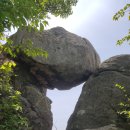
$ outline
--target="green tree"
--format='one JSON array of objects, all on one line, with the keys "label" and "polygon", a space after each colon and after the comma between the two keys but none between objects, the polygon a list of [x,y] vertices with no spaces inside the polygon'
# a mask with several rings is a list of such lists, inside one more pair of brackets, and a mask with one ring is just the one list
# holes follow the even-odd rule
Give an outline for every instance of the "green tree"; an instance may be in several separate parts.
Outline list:
[{"label": "green tree", "polygon": [[47,19],[49,14],[51,14],[55,16],[67,17],[68,15],[72,14],[72,6],[76,5],[77,1],[78,0],[23,0],[1,0],[0,3],[0,32],[11,30],[11,27],[17,28],[25,26],[29,26],[35,28],[39,27],[42,28],[46,25],[48,24]]},{"label": "green tree", "polygon": [[[113,20],[117,21],[122,17],[124,17],[128,12],[128,19],[130,22],[130,4],[126,4],[123,8],[118,11],[113,17]],[[128,31],[128,34],[121,39],[117,41],[117,45],[121,45],[123,42],[127,41],[129,45],[130,43],[130,28]]]},{"label": "green tree", "polygon": [[[13,69],[16,65],[17,64],[10,60],[3,57],[3,54],[7,54],[11,56],[12,57],[16,57],[20,50],[22,46],[23,45],[15,46],[15,48],[12,44],[12,41],[10,40],[8,35],[5,33],[11,31],[12,28],[19,29],[24,27],[28,27],[29,31],[32,28],[36,30],[43,30],[46,25],[48,25],[48,19],[50,14],[54,15],[55,16],[59,16],[65,18],[69,15],[72,14],[72,6],[76,6],[77,0],[0,0],[0,130],[20,130],[23,128],[29,129],[28,125],[28,121],[26,117],[23,116],[22,111],[22,105],[20,101],[20,97],[21,93],[18,91],[13,89],[15,88],[10,84],[11,80],[11,78],[10,78],[13,74]],[[28,41],[28,42],[25,49],[24,50],[26,55],[31,56],[35,56],[39,55],[47,57],[47,52],[38,48],[32,48],[31,43],[31,41]],[[1,42],[3,41],[7,42],[4,46]]]},{"label": "green tree", "polygon": [[[125,120],[125,122],[129,123],[130,119],[130,97],[127,92],[127,91],[124,86],[120,85],[121,84],[116,84],[115,87],[116,87],[124,93],[124,96],[126,100],[125,102],[120,102],[119,105],[119,110],[117,112],[118,115]],[[113,17],[113,20],[117,21],[121,18],[128,14],[128,19],[130,22],[130,4],[126,4],[123,8],[118,11]],[[117,45],[120,45],[124,43],[125,41],[129,43],[127,44],[130,44],[130,29],[128,29],[128,34],[121,39],[117,41]]]},{"label": "green tree", "polygon": [[20,101],[20,97],[21,93],[18,91],[13,89],[13,85],[12,87],[10,83],[10,78],[13,72],[12,67],[15,67],[16,64],[12,61],[6,60],[5,62],[4,60],[0,67],[0,130],[19,130],[23,128],[24,127],[29,128],[28,123],[28,122],[27,118],[23,116],[22,107],[22,105]]},{"label": "green tree", "polygon": [[[0,0],[0,49],[1,47],[3,51],[5,50],[12,55],[14,53],[11,48],[13,46],[10,46],[11,42],[8,38],[8,37],[10,37],[3,32],[7,32],[11,31],[12,28],[16,28],[16,29],[24,27],[28,27],[30,31],[31,27],[32,28],[36,30],[43,30],[46,25],[48,25],[48,19],[50,14],[54,15],[55,16],[59,16],[65,18],[69,15],[72,14],[72,6],[75,6],[78,0],[23,0]],[[7,49],[3,48],[1,40],[2,41],[4,41],[8,43],[5,47]]]}]

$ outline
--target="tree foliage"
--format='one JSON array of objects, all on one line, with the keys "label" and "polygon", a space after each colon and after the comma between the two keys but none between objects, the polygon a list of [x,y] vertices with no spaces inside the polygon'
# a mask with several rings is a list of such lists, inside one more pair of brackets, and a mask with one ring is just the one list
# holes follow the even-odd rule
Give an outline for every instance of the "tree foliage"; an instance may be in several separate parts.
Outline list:
[{"label": "tree foliage", "polygon": [[72,6],[76,5],[77,1],[78,0],[23,0],[0,0],[0,32],[11,30],[11,27],[17,28],[25,26],[29,26],[35,28],[39,27],[42,28],[46,25],[48,24],[47,19],[49,14],[51,14],[55,16],[67,17],[68,15],[72,14]]},{"label": "tree foliage", "polygon": [[[127,91],[124,86],[120,85],[121,84],[117,84],[114,86],[123,92],[124,96],[126,101],[124,102],[120,102],[119,105],[119,111],[118,109],[117,113],[121,118],[125,120],[125,122],[129,123],[130,119],[130,97],[127,92]],[[123,8],[118,11],[113,17],[113,20],[117,21],[121,18],[125,16],[127,13],[128,15],[128,19],[130,22],[130,4],[126,4]],[[130,44],[130,29],[128,29],[128,34],[121,39],[117,41],[117,45],[120,45],[124,43],[125,41],[129,43],[127,44]]]},{"label": "tree foliage", "polygon": [[[11,31],[12,27],[13,28],[19,29],[23,27],[28,27],[29,31],[32,28],[36,30],[41,29],[39,30],[43,30],[46,25],[48,25],[48,19],[50,14],[54,15],[55,16],[59,16],[64,18],[71,14],[72,14],[72,6],[76,6],[77,0],[0,0],[0,130],[21,130],[24,128],[29,129],[28,123],[28,119],[27,118],[23,116],[22,104],[20,101],[21,92],[18,91],[13,88],[15,87],[11,85],[11,78],[10,78],[13,74],[13,67],[17,66],[14,62],[4,57],[3,54],[7,54],[11,57],[17,57],[17,56],[20,51],[24,51],[24,53],[28,56],[38,56],[38,55],[42,56],[47,57],[47,52],[38,48],[33,48],[32,43],[30,40],[23,46],[24,45],[13,46],[11,41],[6,33],[7,32]],[[4,40],[6,43],[4,46],[3,43]]]},{"label": "tree foliage", "polygon": [[[48,25],[48,19],[50,14],[54,15],[55,16],[59,16],[64,18],[71,14],[72,14],[72,6],[75,6],[77,2],[77,0],[23,0],[0,0],[0,47],[1,49],[2,43],[1,41],[5,41],[6,43],[11,44],[11,42],[8,37],[10,37],[4,33],[10,31],[11,31],[12,28],[19,28],[28,27],[30,31],[31,27],[32,28],[36,30],[41,29],[39,30],[43,30],[46,25]],[[11,49],[6,47],[6,50],[11,53]]]},{"label": "tree foliage", "polygon": [[123,119],[124,119],[125,122],[129,123],[130,121],[130,96],[127,91],[125,87],[119,84],[116,84],[115,87],[117,88],[123,93],[125,101],[120,102],[118,105],[119,105],[119,110],[118,108],[117,114]]},{"label": "tree foliage", "polygon": [[[124,17],[125,14],[128,13],[128,19],[130,22],[130,4],[126,4],[124,7],[125,8],[120,9],[113,17],[113,20],[117,21],[121,18]],[[117,41],[117,45],[121,45],[123,42],[127,41],[129,45],[130,43],[130,28],[128,31],[128,34],[121,39]]]},{"label": "tree foliage", "polygon": [[24,127],[29,128],[28,126],[28,122],[27,118],[26,118],[22,116],[23,112],[22,109],[22,105],[19,99],[21,94],[19,91],[13,89],[13,86],[10,85],[10,78],[13,72],[12,67],[15,67],[16,64],[12,61],[7,60],[5,61],[4,61],[0,68],[0,100],[0,130],[19,130],[23,128]]}]

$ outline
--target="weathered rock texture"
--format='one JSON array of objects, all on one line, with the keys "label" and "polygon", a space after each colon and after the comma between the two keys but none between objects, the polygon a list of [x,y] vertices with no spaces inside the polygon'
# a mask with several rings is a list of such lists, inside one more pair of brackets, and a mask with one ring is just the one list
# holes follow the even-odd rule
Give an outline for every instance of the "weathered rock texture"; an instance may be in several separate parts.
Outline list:
[{"label": "weathered rock texture", "polygon": [[30,66],[30,71],[44,87],[43,81],[46,82],[46,86],[51,89],[56,88],[63,90],[61,89],[69,89],[85,81],[89,76],[92,73],[99,67],[100,60],[98,55],[95,50],[91,44],[87,39],[83,38],[71,33],[60,27],[56,27],[56,28],[41,32],[34,32],[33,29],[30,33],[25,29],[19,31],[11,37],[13,38],[14,44],[21,44],[25,42],[29,39],[33,42],[33,46],[35,47],[42,48],[47,51],[49,55],[47,59],[43,57],[38,57],[34,58],[24,57],[22,53],[21,55],[21,60],[26,63]]},{"label": "weathered rock texture", "polygon": [[109,125],[95,129],[83,129],[86,130],[124,130],[120,128],[115,126],[116,125],[110,124],[112,125]]},{"label": "weathered rock texture", "polygon": [[[82,92],[80,96],[74,111],[70,118],[68,122],[67,130],[121,130],[119,129],[126,130],[130,130],[130,125],[127,121],[126,118],[118,114],[117,111],[120,111],[120,107],[118,103],[125,102],[127,98],[125,96],[124,92],[115,86],[117,83],[123,86],[124,86],[127,91],[128,95],[130,92],[130,55],[119,55],[121,56],[116,56],[109,59],[103,63],[101,65],[100,69],[87,80],[82,90]],[[104,128],[102,127],[106,126],[111,124],[115,124],[115,128]]]},{"label": "weathered rock texture", "polygon": [[13,86],[15,86],[15,89],[21,90],[22,94],[21,100],[23,105],[24,114],[29,120],[30,126],[32,129],[33,130],[52,130],[52,118],[51,107],[51,103],[50,99],[46,97],[46,89],[41,86],[35,78],[30,74],[28,70],[28,66],[21,62],[22,63],[17,63],[17,67],[15,69],[15,73],[17,76],[13,78],[12,77],[13,82]]}]

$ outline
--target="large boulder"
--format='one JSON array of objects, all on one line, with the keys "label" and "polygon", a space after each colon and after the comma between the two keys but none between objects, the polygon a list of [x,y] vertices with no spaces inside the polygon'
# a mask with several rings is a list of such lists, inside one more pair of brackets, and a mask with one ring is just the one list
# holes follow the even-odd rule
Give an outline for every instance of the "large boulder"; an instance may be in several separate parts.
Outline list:
[{"label": "large boulder", "polygon": [[[123,106],[119,105],[121,103],[127,104],[128,98],[124,95],[129,95],[130,93],[130,55],[119,55],[121,56],[116,56],[109,59],[102,63],[100,69],[88,79],[83,88],[75,109],[68,122],[67,130],[121,130],[130,130],[130,125],[125,115],[117,113],[123,111]],[[116,87],[116,84],[118,84],[125,87],[125,88],[121,90],[121,88]],[[129,106],[125,109],[130,110]],[[114,127],[110,127],[114,125],[116,125]]]},{"label": "large boulder", "polygon": [[29,66],[30,71],[44,87],[43,81],[47,82],[46,83],[46,86],[51,89],[56,88],[61,89],[59,90],[65,89],[69,89],[85,81],[89,76],[92,73],[99,67],[100,59],[97,53],[89,41],[86,39],[71,33],[60,27],[56,27],[46,31],[41,32],[37,32],[33,30],[30,32],[27,31],[27,29],[20,30],[15,34],[12,36],[12,40],[13,40],[15,45],[24,43],[29,39],[33,42],[33,46],[36,47],[41,48],[47,51],[49,55],[47,59],[43,57],[28,57],[23,54],[20,55],[19,59],[21,60]]}]

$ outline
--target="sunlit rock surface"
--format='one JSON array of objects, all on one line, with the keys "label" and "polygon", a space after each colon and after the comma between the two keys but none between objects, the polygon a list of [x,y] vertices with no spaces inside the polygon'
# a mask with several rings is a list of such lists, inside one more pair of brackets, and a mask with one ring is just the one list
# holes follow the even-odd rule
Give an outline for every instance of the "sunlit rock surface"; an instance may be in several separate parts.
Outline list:
[{"label": "sunlit rock surface", "polygon": [[68,89],[69,89],[85,81],[90,75],[92,73],[98,68],[100,63],[100,59],[97,53],[94,48],[88,40],[86,39],[71,33],[60,27],[56,27],[46,31],[40,32],[36,32],[32,30],[31,32],[27,32],[26,28],[20,31],[20,30],[15,34],[12,37],[14,44],[21,44],[25,42],[29,39],[33,42],[33,46],[36,47],[41,48],[47,51],[49,55],[47,59],[43,57],[39,57],[31,58],[27,57],[21,53],[19,60],[21,60],[28,65],[31,73],[36,77],[39,82],[45,86],[44,82],[45,84],[46,82],[46,87],[51,88],[49,89],[57,88],[61,90]]},{"label": "sunlit rock surface", "polygon": [[[122,90],[114,86],[117,84],[121,84],[120,85],[125,87],[126,92],[129,96],[130,92],[130,55],[120,55],[111,58],[102,63],[99,70],[94,74],[90,76],[83,87],[82,92],[80,96],[74,111],[70,118],[68,122],[67,130],[121,130],[130,130],[130,125],[128,120],[125,116],[118,114],[118,112],[123,110],[122,106],[118,105],[122,102],[126,104],[127,98]],[[104,127],[111,124],[113,124],[117,127],[114,128]],[[128,108],[127,106],[127,110],[130,110],[129,106]]]}]

